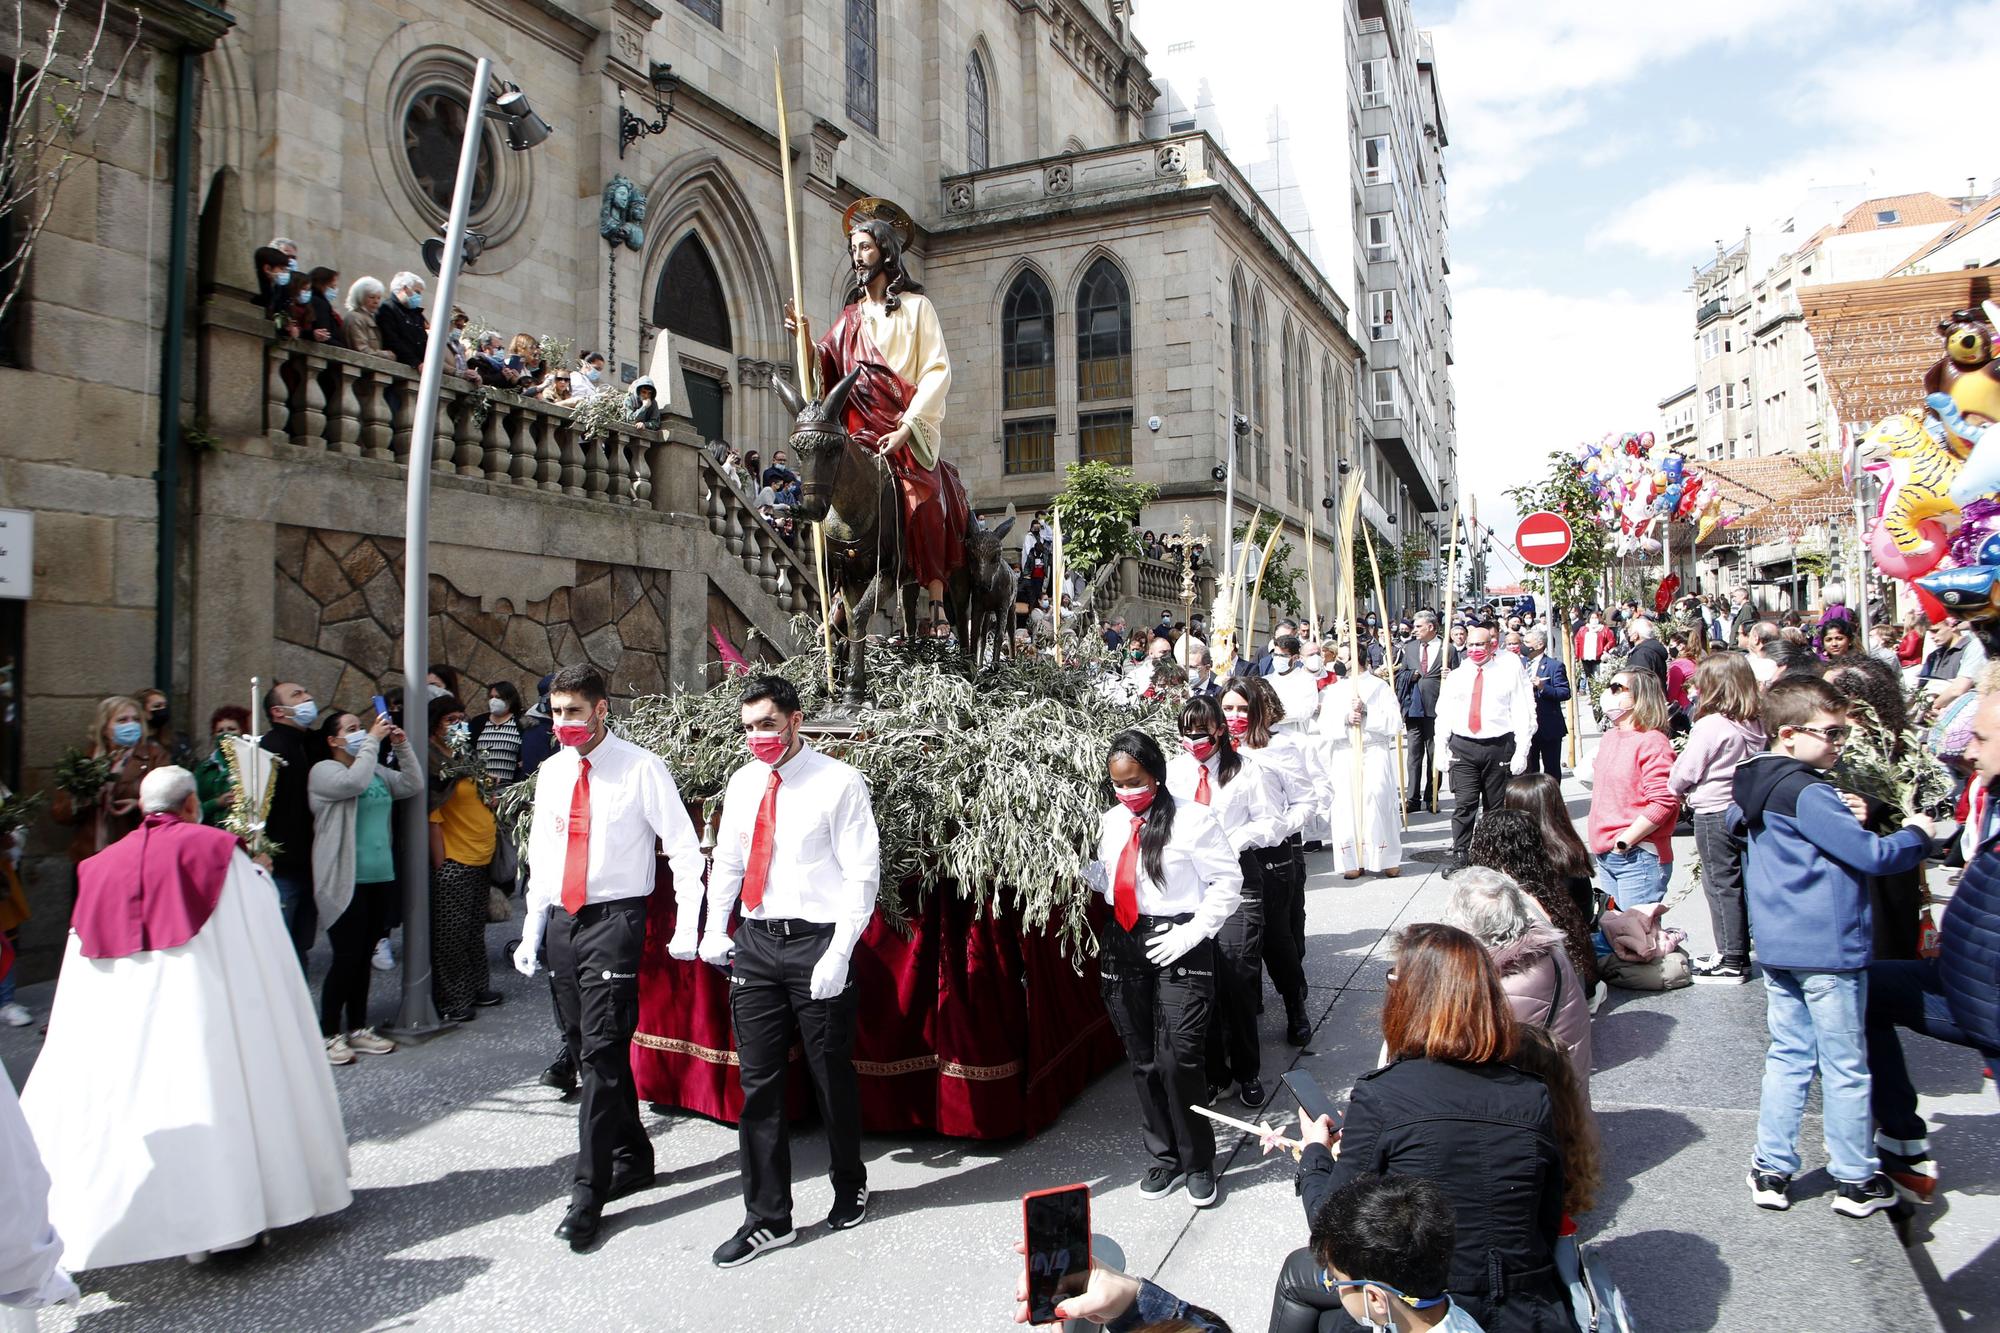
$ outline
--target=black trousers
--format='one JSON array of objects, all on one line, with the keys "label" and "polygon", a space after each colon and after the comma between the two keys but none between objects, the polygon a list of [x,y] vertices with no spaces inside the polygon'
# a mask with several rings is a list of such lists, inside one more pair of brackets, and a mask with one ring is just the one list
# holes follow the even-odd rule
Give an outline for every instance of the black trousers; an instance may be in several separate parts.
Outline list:
[{"label": "black trousers", "polygon": [[654,1149],[640,1119],[629,1048],[638,1018],[638,973],[646,932],[647,899],[635,897],[586,905],[573,916],[558,906],[550,909],[544,940],[544,953],[567,1048],[580,1074],[579,1142],[572,1202],[603,1203],[615,1174],[646,1173],[654,1168]]},{"label": "black trousers", "polygon": [[327,931],[333,957],[322,986],[320,1013],[322,1035],[328,1037],[368,1026],[367,1009],[371,972],[371,956],[377,940],[382,898],[397,893],[396,883],[357,883],[347,907]]},{"label": "black trousers", "polygon": [[1269,1333],[1320,1333],[1321,1328],[1332,1329],[1353,1328],[1353,1322],[1343,1309],[1338,1289],[1329,1289],[1322,1280],[1323,1271],[1310,1248],[1299,1248],[1290,1254],[1283,1265],[1275,1288]]},{"label": "black trousers", "polygon": [[1261,881],[1264,918],[1263,963],[1289,1015],[1295,1006],[1303,1007],[1307,984],[1303,972],[1303,929],[1304,909],[1302,876],[1294,873],[1302,869],[1302,857],[1290,843],[1257,850],[1244,857],[1246,889],[1250,881],[1250,863],[1256,864]]},{"label": "black trousers", "polygon": [[1107,1010],[1130,1061],[1140,1107],[1144,1144],[1156,1163],[1182,1173],[1212,1169],[1216,1145],[1210,1123],[1187,1108],[1206,1101],[1205,1045],[1213,1007],[1215,945],[1206,940],[1167,968],[1156,967],[1146,958],[1144,941],[1176,924],[1175,919],[1141,917],[1129,933],[1113,921],[1105,931],[1100,958],[1100,977]]},{"label": "black trousers", "polygon": [[1559,779],[1562,775],[1562,751],[1566,732],[1555,728],[1544,727],[1538,729],[1533,736],[1527,772],[1531,773],[1539,771]]},{"label": "black trousers", "polygon": [[1462,859],[1467,853],[1473,828],[1482,810],[1501,809],[1515,742],[1512,733],[1497,737],[1478,739],[1454,735],[1449,740],[1451,754],[1450,783],[1453,795],[1452,821],[1454,854]]},{"label": "black trousers", "polygon": [[743,920],[736,934],[730,994],[731,1014],[739,1058],[743,1105],[738,1125],[740,1166],[748,1221],[780,1233],[792,1229],[792,1178],[789,1130],[785,1115],[787,1062],[794,1041],[802,1045],[828,1141],[831,1177],[837,1196],[866,1184],[866,1173],[860,1150],[861,1120],[852,1053],[859,996],[852,979],[840,995],[827,1001],[810,998],[810,975],[831,942],[832,927],[791,922],[792,935],[773,933],[774,923]]},{"label": "black trousers", "polygon": [[1435,768],[1435,716],[1416,717],[1406,716],[1404,720],[1408,737],[1409,789],[1405,795],[1410,807],[1435,805],[1437,782]]},{"label": "black trousers", "polygon": [[1262,868],[1253,852],[1238,855],[1243,875],[1242,900],[1214,938],[1214,1009],[1206,1041],[1208,1081],[1215,1086],[1258,1079],[1261,1066],[1258,1015],[1265,952],[1272,936],[1289,936],[1289,919],[1272,919],[1265,896]]}]

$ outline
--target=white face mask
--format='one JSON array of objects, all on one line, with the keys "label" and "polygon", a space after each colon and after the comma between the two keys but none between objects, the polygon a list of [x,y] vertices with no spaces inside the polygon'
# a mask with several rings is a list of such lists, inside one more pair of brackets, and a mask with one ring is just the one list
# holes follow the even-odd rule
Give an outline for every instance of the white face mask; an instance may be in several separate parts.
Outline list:
[{"label": "white face mask", "polygon": [[489,714],[496,716],[502,715],[508,711],[508,705],[504,699],[497,697],[489,698]]},{"label": "white face mask", "polygon": [[1274,657],[1272,663],[1273,674],[1281,675],[1288,673],[1292,669],[1293,661],[1289,656],[1283,657]]},{"label": "white face mask", "polygon": [[1324,660],[1322,654],[1309,654],[1304,659],[1304,664],[1308,670],[1316,673],[1322,670],[1324,666]]}]

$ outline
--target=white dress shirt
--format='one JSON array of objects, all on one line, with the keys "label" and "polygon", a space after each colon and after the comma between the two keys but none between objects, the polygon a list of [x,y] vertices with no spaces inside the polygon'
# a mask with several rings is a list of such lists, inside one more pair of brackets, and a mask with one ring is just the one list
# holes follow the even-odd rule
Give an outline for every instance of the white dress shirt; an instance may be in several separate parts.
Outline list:
[{"label": "white dress shirt", "polygon": [[1277,696],[1284,710],[1284,717],[1273,727],[1302,734],[1311,731],[1318,704],[1318,686],[1313,674],[1295,664],[1291,669],[1281,674],[1274,672],[1264,678]]},{"label": "white dress shirt", "polygon": [[1280,826],[1280,841],[1300,831],[1331,796],[1331,784],[1317,748],[1281,732],[1275,732],[1270,744],[1259,749],[1242,746],[1239,751],[1245,758],[1265,768],[1275,781],[1278,797],[1284,811]]},{"label": "white dress shirt", "polygon": [[1209,809],[1216,814],[1232,849],[1239,854],[1249,849],[1273,846],[1283,841],[1284,808],[1274,779],[1266,769],[1243,756],[1237,774],[1224,786],[1219,775],[1220,755],[1213,755],[1206,761],[1198,761],[1184,750],[1168,759],[1167,788],[1181,807],[1194,804],[1201,770],[1207,769],[1210,787]]},{"label": "white dress shirt", "polygon": [[1516,757],[1528,754],[1538,719],[1532,689],[1523,661],[1516,653],[1495,650],[1485,663],[1481,703],[1481,726],[1475,731],[1470,724],[1470,706],[1474,682],[1481,666],[1466,658],[1446,676],[1438,700],[1437,745],[1441,762],[1447,762],[1449,737],[1455,736],[1489,739],[1511,734],[1516,737]]},{"label": "white dress shirt", "polygon": [[[879,836],[865,779],[859,771],[802,743],[795,754],[776,768],[779,778],[770,864],[762,902],[744,915],[758,920],[800,920],[836,926],[836,936],[846,943],[859,938],[874,913],[880,878]],[[773,768],[754,759],[735,771],[726,787],[709,878],[706,932],[724,932],[740,894],[757,818]]]},{"label": "white dress shirt", "polygon": [[[1215,936],[1241,901],[1242,870],[1216,815],[1207,807],[1176,799],[1173,828],[1162,858],[1165,883],[1154,882],[1146,867],[1143,852],[1138,856],[1136,882],[1137,909],[1142,916],[1168,917],[1189,914],[1205,939]],[[1120,803],[1102,814],[1097,859],[1102,871],[1103,896],[1114,906],[1117,866],[1133,831],[1133,814]]]},{"label": "white dress shirt", "polygon": [[672,870],[675,899],[683,916],[699,908],[704,862],[698,839],[671,772],[660,757],[608,731],[587,757],[571,746],[560,747],[539,766],[534,776],[534,814],[528,846],[530,877],[526,905],[531,917],[561,903],[568,844],[568,821],[581,758],[589,761],[589,818],[586,903],[593,904],[649,895],[655,886],[655,850],[663,843]]}]

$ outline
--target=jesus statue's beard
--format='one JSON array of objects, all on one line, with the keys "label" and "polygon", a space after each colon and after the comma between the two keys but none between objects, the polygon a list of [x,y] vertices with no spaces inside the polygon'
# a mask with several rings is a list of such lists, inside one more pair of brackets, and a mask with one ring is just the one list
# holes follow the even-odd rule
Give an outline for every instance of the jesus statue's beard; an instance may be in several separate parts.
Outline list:
[{"label": "jesus statue's beard", "polygon": [[879,259],[872,263],[855,262],[853,268],[857,278],[857,284],[864,288],[870,287],[877,276],[883,272],[886,266],[884,261]]}]

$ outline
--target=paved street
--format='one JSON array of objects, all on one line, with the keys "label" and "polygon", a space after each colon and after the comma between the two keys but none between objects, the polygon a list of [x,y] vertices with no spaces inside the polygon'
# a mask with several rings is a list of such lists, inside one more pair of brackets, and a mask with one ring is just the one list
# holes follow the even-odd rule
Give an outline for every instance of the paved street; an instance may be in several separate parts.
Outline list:
[{"label": "paved street", "polygon": [[[44,1316],[43,1329],[498,1329],[981,1330],[1007,1326],[1022,1191],[1082,1179],[1093,1186],[1094,1229],[1124,1252],[1126,1266],[1216,1309],[1242,1331],[1262,1329],[1277,1265],[1306,1235],[1287,1167],[1243,1146],[1228,1156],[1221,1207],[1197,1212],[1180,1195],[1148,1203],[1135,1190],[1143,1165],[1125,1072],[1107,1073],[1050,1129],[1031,1141],[999,1144],[884,1137],[865,1142],[874,1193],[866,1225],[835,1236],[818,1223],[830,1203],[822,1144],[808,1131],[798,1147],[800,1242],[732,1273],[713,1269],[707,1256],[740,1219],[733,1129],[699,1119],[649,1115],[662,1178],[657,1190],[613,1206],[601,1248],[575,1257],[550,1237],[565,1199],[575,1114],[533,1081],[554,1047],[545,989],[495,964],[509,1003],[430,1045],[335,1071],[353,1145],[355,1204],[341,1215],[278,1233],[264,1249],[200,1268],[164,1263],[84,1274],[82,1308]],[[1755,1211],[1741,1179],[1754,1125],[1762,1046],[1762,989],[1754,984],[1647,996],[1615,991],[1597,1019],[1594,1097],[1607,1149],[1606,1189],[1584,1235],[1602,1247],[1642,1330],[2000,1328],[1995,1102],[1973,1056],[1917,1040],[1911,1047],[1920,1082],[1945,1094],[1926,1103],[1944,1173],[1943,1203],[1920,1219],[1914,1267],[1883,1218],[1859,1224],[1833,1216],[1815,1120],[1808,1120],[1798,1205],[1784,1216]],[[1374,1062],[1388,935],[1401,924],[1433,916],[1445,893],[1432,861],[1417,861],[1398,879],[1349,884],[1321,870],[1309,884],[1310,967],[1318,1035],[1307,1053],[1268,1043],[1267,1076],[1294,1062],[1340,1090]],[[0,1053],[17,1081],[32,1061],[36,1029],[0,1032]],[[1420,857],[1442,846],[1449,821],[1426,816],[1411,831]],[[1706,916],[1693,901],[1673,915],[1706,948]],[[389,986],[378,980],[378,1011],[389,1008]],[[26,992],[43,1013],[47,987]],[[489,933],[496,960],[507,931]]]}]

